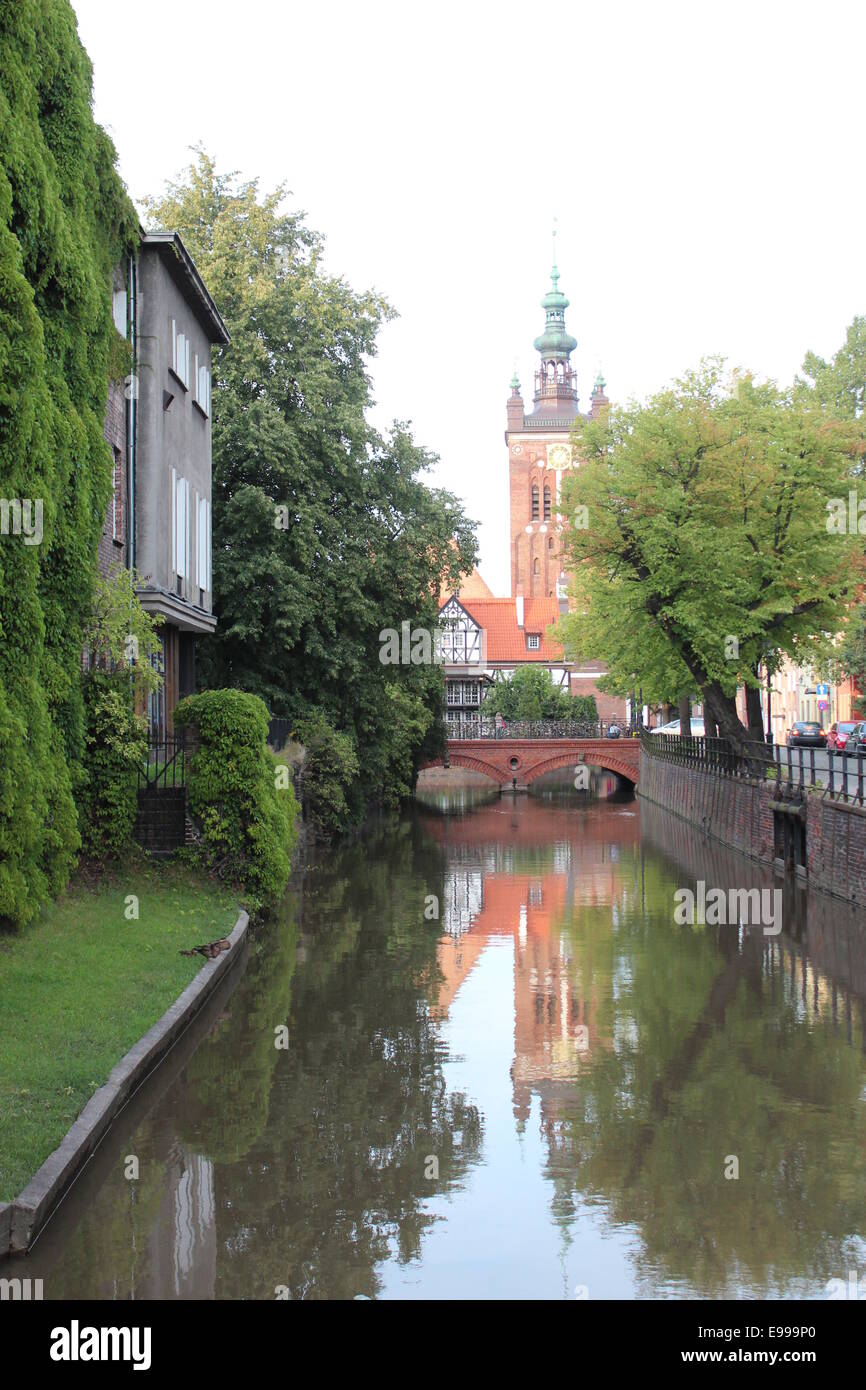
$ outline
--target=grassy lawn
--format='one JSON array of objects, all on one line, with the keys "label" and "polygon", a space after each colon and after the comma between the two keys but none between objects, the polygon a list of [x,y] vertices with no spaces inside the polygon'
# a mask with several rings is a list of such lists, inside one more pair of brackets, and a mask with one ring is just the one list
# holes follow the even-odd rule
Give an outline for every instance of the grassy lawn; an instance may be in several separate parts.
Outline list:
[{"label": "grassy lawn", "polygon": [[[178,951],[225,936],[237,920],[237,901],[234,893],[180,866],[139,861],[115,872],[95,887],[79,885],[17,934],[0,934],[0,1201],[14,1198],[57,1144],[117,1061],[155,1023],[205,963],[201,956],[182,957]],[[133,893],[139,898],[139,920],[126,920],[126,897]]]}]

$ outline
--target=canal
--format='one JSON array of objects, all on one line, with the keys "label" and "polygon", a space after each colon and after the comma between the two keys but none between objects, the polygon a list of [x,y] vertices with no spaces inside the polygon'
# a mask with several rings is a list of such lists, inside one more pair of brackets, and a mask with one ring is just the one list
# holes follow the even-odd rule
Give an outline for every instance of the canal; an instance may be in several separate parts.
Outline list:
[{"label": "canal", "polygon": [[675,923],[674,893],[696,885],[781,888],[781,881],[646,803],[547,796],[495,797],[467,791],[439,796],[306,863],[278,918],[257,930],[232,986],[126,1113],[18,1273],[44,1278],[45,1298],[607,1298],[828,1296],[829,1282],[866,1269],[866,921],[844,904],[783,884],[783,930]]}]

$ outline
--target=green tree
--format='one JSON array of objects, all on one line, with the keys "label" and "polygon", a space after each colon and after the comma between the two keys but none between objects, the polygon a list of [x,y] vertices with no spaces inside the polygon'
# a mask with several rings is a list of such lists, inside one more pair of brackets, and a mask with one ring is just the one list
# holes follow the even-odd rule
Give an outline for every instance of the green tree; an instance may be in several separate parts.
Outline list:
[{"label": "green tree", "polygon": [[21,0],[0,14],[0,476],[4,501],[29,510],[30,537],[7,516],[0,535],[0,907],[0,919],[26,923],[47,898],[65,886],[79,843],[73,798],[84,748],[84,713],[79,674],[83,626],[88,609],[98,541],[111,488],[112,464],[103,434],[109,375],[122,344],[111,318],[111,274],[136,236],[136,219],[115,168],[115,148],[91,115],[91,66],[77,36],[75,16],[68,0]]},{"label": "green tree", "polygon": [[737,745],[744,746],[747,734],[736,714],[735,695],[738,684],[756,690],[759,664],[785,653],[799,661],[825,661],[864,562],[858,535],[836,533],[830,523],[833,504],[844,497],[865,443],[860,422],[838,422],[820,402],[746,378],[728,389],[720,360],[710,360],[644,405],[613,410],[578,429],[576,442],[586,460],[564,488],[565,509],[581,521],[566,533],[566,551],[576,578],[577,610],[562,621],[562,636],[570,656],[588,651],[615,662],[615,678],[659,695],[699,688],[708,714]]},{"label": "green tree", "polygon": [[82,640],[88,660],[82,679],[85,721],[85,753],[77,799],[83,851],[89,858],[116,856],[131,844],[137,810],[138,770],[147,757],[147,723],[135,706],[160,685],[162,679],[150,658],[158,644],[157,628],[163,617],[147,614],[136,595],[136,576],[125,568],[106,576],[96,576],[91,607]]},{"label": "green tree", "polygon": [[[232,339],[214,364],[214,594],[219,623],[214,638],[203,644],[200,668],[206,683],[241,686],[263,697],[272,714],[296,720],[318,709],[331,726],[347,735],[355,748],[364,798],[389,800],[411,781],[404,757],[406,739],[416,767],[427,724],[407,711],[419,700],[432,717],[441,710],[441,678],[425,666],[385,666],[380,660],[379,632],[407,621],[414,627],[435,628],[440,590],[471,568],[476,555],[473,530],[452,494],[427,488],[422,478],[435,458],[414,442],[405,424],[381,435],[365,419],[371,397],[367,363],[375,351],[378,329],[393,313],[379,295],[358,292],[321,271],[322,239],[297,215],[282,210],[284,188],[260,196],[257,184],[219,173],[201,150],[182,180],[146,205],[151,222],[181,231],[228,323]],[[354,798],[349,814],[359,815],[361,798]]]},{"label": "green tree", "polygon": [[866,399],[866,316],[856,316],[848,328],[845,341],[829,363],[812,351],[807,353],[802,368],[803,376],[797,378],[798,388],[809,398],[818,400],[838,418],[852,420],[862,416]]},{"label": "green tree", "polygon": [[[842,642],[836,652],[832,667],[834,678],[838,680],[852,677],[861,692],[866,691],[866,604],[860,603],[851,613]],[[854,702],[855,711],[863,716],[866,703],[862,694]]]},{"label": "green tree", "polygon": [[542,666],[528,665],[517,668],[510,679],[498,681],[487,694],[482,711],[486,717],[500,713],[508,720],[560,720],[585,716],[575,715],[572,700],[568,693],[554,684],[550,671]]}]

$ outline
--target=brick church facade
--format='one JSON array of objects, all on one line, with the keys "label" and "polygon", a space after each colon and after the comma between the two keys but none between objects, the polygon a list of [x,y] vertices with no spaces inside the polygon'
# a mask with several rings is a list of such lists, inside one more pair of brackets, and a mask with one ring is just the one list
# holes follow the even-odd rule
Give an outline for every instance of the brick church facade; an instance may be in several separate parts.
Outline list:
[{"label": "brick church facade", "polygon": [[[588,657],[566,662],[561,646],[548,635],[559,615],[568,611],[568,581],[562,561],[562,535],[567,523],[562,510],[562,490],[565,474],[579,464],[570,439],[577,419],[596,418],[609,403],[600,373],[591,392],[589,412],[581,417],[576,374],[570,360],[577,341],[566,332],[565,312],[570,302],[559,289],[559,271],[554,262],[550,289],[541,302],[545,312],[544,332],[533,343],[540,356],[534,379],[533,410],[527,413],[516,374],[511,383],[505,438],[508,451],[511,598],[495,598],[477,571],[465,577],[458,593],[441,596],[440,618],[449,629],[445,666],[448,723],[463,723],[477,716],[487,683],[510,676],[517,667],[529,661],[547,666],[556,684],[567,687],[573,695],[594,695],[602,722],[626,721],[626,701],[598,691],[597,681],[605,672],[604,664]],[[478,655],[467,662],[470,638]],[[462,642],[460,662],[452,645]]]},{"label": "brick church facade", "polygon": [[[512,596],[567,598],[567,577],[562,569],[561,539],[565,521],[561,509],[562,478],[575,464],[570,434],[580,413],[576,374],[569,358],[578,344],[565,329],[565,310],[570,303],[558,288],[559,272],[554,263],[550,289],[544,297],[545,329],[533,344],[541,357],[534,377],[533,411],[527,414],[516,374],[511,383],[505,438],[508,449],[510,503],[510,555]],[[592,391],[590,411],[584,418],[595,418],[609,403],[600,374]]]}]

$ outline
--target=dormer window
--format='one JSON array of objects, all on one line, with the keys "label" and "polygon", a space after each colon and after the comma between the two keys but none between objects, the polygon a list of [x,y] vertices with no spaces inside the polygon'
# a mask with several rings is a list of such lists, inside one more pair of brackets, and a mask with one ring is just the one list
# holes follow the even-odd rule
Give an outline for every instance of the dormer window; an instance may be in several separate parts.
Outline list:
[{"label": "dormer window", "polygon": [[540,649],[540,634],[527,634],[526,641],[527,649],[531,651],[536,651]]}]

